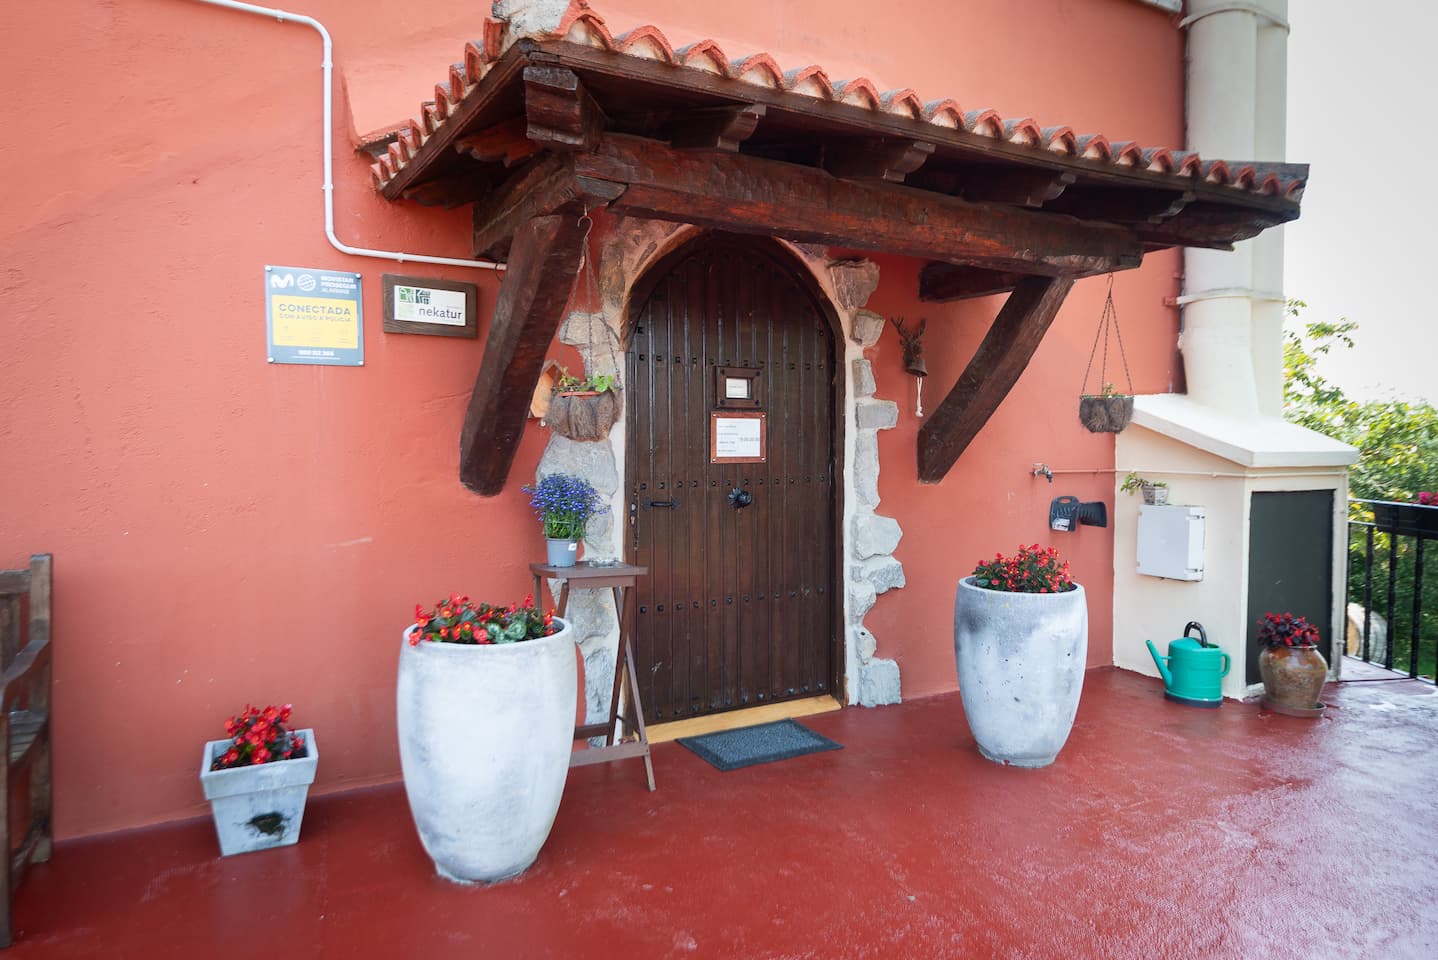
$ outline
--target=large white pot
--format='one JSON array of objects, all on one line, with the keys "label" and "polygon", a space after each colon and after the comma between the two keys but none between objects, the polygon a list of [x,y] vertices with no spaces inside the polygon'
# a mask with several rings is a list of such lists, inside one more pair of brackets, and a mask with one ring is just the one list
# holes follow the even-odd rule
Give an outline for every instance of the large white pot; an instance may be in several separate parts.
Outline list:
[{"label": "large white pot", "polygon": [[577,671],[571,628],[558,618],[561,630],[549,637],[509,644],[483,645],[424,642],[411,647],[407,629],[402,643],[397,684],[397,721],[403,777],[411,812],[422,842],[441,876],[461,883],[492,882],[518,875],[533,862],[549,833],[558,810],[568,770],[576,713]]},{"label": "large white pot", "polygon": [[976,587],[971,576],[958,583],[954,615],[954,639],[958,681],[965,714],[981,753],[992,761],[1026,767],[1042,767],[1052,763],[1069,736],[1080,698],[1086,661],[1088,625],[1086,597],[1081,585],[1066,593],[1042,594],[1002,592]]}]

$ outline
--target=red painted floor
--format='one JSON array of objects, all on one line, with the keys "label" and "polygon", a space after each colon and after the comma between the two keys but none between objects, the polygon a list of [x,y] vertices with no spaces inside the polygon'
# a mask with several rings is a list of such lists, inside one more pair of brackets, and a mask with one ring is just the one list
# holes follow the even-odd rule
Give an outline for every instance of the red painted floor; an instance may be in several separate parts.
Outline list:
[{"label": "red painted floor", "polygon": [[574,770],[552,835],[535,865],[519,879],[489,888],[459,888],[437,878],[417,841],[399,785],[313,799],[299,846],[220,860],[209,822],[195,822],[64,844],[26,879],[15,904],[17,940],[8,957],[217,958],[389,957],[1040,958],[1438,958],[1438,698],[1426,684],[1356,683],[1328,688],[1329,714],[1318,722],[1286,718],[1233,702],[1209,711],[1164,702],[1158,682],[1114,670],[1090,671],[1073,736],[1054,767],[1033,771],[995,766],[977,755],[955,694],[875,710],[851,709],[804,720],[846,749],[728,773],[716,771],[675,743],[655,748],[658,793],[647,793],[637,761]]}]

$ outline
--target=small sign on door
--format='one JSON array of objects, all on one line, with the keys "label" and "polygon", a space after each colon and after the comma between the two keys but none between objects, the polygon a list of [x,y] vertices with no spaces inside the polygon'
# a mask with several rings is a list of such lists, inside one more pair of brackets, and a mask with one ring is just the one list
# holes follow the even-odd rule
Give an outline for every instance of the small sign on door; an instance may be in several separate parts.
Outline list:
[{"label": "small sign on door", "polygon": [[765,414],[759,412],[717,411],[711,413],[711,463],[766,463],[766,450],[767,434]]}]

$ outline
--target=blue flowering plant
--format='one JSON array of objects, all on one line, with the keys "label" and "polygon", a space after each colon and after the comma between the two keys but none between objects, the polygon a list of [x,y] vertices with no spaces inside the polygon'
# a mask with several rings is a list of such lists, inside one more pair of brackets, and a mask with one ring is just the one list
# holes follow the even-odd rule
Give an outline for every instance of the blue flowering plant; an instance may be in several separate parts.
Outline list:
[{"label": "blue flowering plant", "polygon": [[541,521],[547,538],[558,540],[583,540],[588,522],[592,517],[605,513],[608,509],[593,486],[582,478],[565,474],[552,474],[542,478],[537,485],[523,487],[524,492],[531,494],[530,504]]}]

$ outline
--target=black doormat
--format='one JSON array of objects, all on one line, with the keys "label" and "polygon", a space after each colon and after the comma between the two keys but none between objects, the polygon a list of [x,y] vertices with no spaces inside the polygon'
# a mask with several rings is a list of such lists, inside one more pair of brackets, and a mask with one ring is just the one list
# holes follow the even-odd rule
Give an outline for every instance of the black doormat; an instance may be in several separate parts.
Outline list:
[{"label": "black doormat", "polygon": [[676,740],[681,744],[718,769],[727,771],[763,763],[793,758],[811,753],[842,749],[842,745],[827,738],[790,719]]}]

